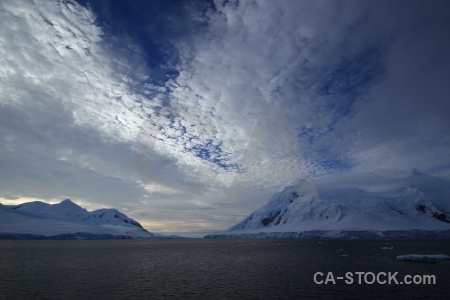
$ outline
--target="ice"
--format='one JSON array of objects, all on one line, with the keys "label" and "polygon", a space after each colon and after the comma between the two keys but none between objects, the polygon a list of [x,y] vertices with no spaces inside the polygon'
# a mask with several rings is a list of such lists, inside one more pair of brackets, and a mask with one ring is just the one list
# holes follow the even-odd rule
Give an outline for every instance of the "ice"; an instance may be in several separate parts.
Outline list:
[{"label": "ice", "polygon": [[410,254],[408,255],[403,255],[397,256],[397,260],[406,261],[426,262],[435,262],[439,261],[448,260],[450,259],[450,256],[449,256],[442,254],[428,255],[414,254]]},{"label": "ice", "polygon": [[384,246],[379,249],[386,250],[392,250],[395,248],[392,246]]}]

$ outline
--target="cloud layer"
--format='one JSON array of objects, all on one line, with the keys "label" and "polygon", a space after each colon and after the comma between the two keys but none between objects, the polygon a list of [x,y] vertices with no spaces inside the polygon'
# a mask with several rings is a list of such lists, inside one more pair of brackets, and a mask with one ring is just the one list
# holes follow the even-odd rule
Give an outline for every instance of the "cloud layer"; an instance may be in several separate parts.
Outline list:
[{"label": "cloud layer", "polygon": [[419,1],[350,1],[338,2],[302,1],[237,1],[196,2],[165,6],[157,1],[140,6],[110,1],[86,4],[56,1],[1,1],[0,10],[0,166],[0,199],[32,198],[53,201],[68,197],[96,208],[106,206],[116,207],[148,225],[149,230],[197,230],[230,226],[266,201],[272,192],[302,178],[348,178],[347,184],[376,185],[380,177],[396,176],[414,167],[439,175],[450,176],[449,94],[450,54],[448,4],[444,1],[425,4]]}]

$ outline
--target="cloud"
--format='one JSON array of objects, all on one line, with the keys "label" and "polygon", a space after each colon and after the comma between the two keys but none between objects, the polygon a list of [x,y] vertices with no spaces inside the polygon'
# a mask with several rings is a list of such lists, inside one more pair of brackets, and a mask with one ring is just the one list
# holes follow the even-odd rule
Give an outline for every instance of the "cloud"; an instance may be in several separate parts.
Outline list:
[{"label": "cloud", "polygon": [[[215,137],[229,154],[226,159],[238,165],[242,171],[249,169],[243,156],[252,157],[252,163],[262,165],[274,155],[259,139],[269,136],[277,138],[278,146],[297,149],[277,156],[278,161],[289,160],[296,172],[287,173],[273,168],[259,169],[251,177],[255,183],[262,178],[284,178],[277,186],[278,188],[307,175],[319,173],[317,164],[308,163],[309,170],[305,169],[303,155],[312,151],[310,143],[331,132],[340,120],[350,113],[357,97],[368,84],[383,72],[379,62],[382,54],[374,45],[382,39],[375,33],[367,38],[365,27],[368,8],[357,4],[353,6],[337,3],[323,6],[317,3],[299,2],[272,3],[268,2],[223,3],[216,2],[215,9],[208,12],[208,27],[199,34],[176,41],[181,59],[178,70],[180,74],[169,87],[172,100],[185,105],[202,108],[205,116],[214,115]],[[249,179],[241,171],[237,177]],[[353,30],[354,37],[348,38],[349,30]],[[276,110],[277,118],[269,117]],[[320,21],[311,15],[321,15]],[[372,40],[368,44],[363,38]]]},{"label": "cloud", "polygon": [[[176,101],[198,107],[215,116],[216,136],[230,153],[229,159],[239,164],[243,172],[237,174],[234,183],[250,183],[256,186],[261,178],[267,178],[275,187],[276,177],[286,184],[304,176],[320,176],[328,174],[379,172],[389,171],[393,177],[400,172],[408,172],[412,166],[431,169],[448,164],[447,154],[446,113],[448,105],[444,98],[449,94],[445,82],[445,75],[449,68],[446,62],[447,44],[441,42],[448,27],[444,12],[449,8],[441,2],[425,9],[420,2],[398,3],[342,2],[324,3],[302,1],[277,3],[260,1],[240,3],[215,3],[215,10],[209,12],[207,29],[199,34],[177,42],[182,61],[179,66],[179,74],[169,92]],[[276,135],[280,145],[288,145],[298,152],[278,154],[278,160],[287,159],[296,171],[284,176],[283,169],[261,168],[269,158],[268,148],[258,139]],[[283,117],[267,118],[271,111],[276,111],[281,107]],[[425,72],[428,77],[414,71],[414,65]],[[252,164],[257,167],[253,172],[245,172]],[[422,99],[431,97],[431,103],[426,105]],[[275,133],[288,132],[284,137]],[[242,158],[249,153],[250,160]],[[261,119],[267,124],[261,127]],[[261,199],[251,203],[263,203]]]},{"label": "cloud", "polygon": [[113,206],[142,221],[175,231],[184,228],[221,228],[229,226],[267,201],[272,192],[305,177],[340,176],[357,179],[359,174],[394,174],[416,167],[445,174],[448,170],[448,89],[446,81],[450,67],[446,58],[450,46],[446,38],[448,4],[440,1],[426,6],[420,2],[379,2],[363,1],[329,2],[307,1],[217,1],[208,5],[195,2],[168,6],[159,2],[144,3],[146,10],[134,3],[94,2],[84,5],[62,1],[32,2],[2,1],[0,12],[0,169],[9,171],[1,173],[0,198],[39,198],[51,201],[63,196],[100,206]]},{"label": "cloud", "polygon": [[[450,125],[447,112],[450,108],[450,104],[447,100],[450,90],[446,81],[450,67],[447,57],[450,45],[446,36],[449,25],[446,15],[450,8],[444,2],[437,2],[430,6],[425,7],[419,2],[412,2],[405,6],[404,10],[398,14],[396,18],[385,18],[386,22],[385,26],[391,26],[385,33],[393,37],[385,50],[384,60],[384,75],[362,95],[363,100],[358,105],[351,117],[337,126],[333,137],[326,142],[333,150],[339,153],[346,152],[355,165],[353,172],[379,172],[390,169],[393,173],[404,172],[414,167],[432,172],[448,164],[448,150],[450,137],[446,129]],[[438,174],[449,176],[448,169]]]},{"label": "cloud", "polygon": [[203,110],[190,106],[176,107],[164,86],[158,86],[148,76],[144,61],[135,45],[124,43],[129,40],[122,36],[116,40],[114,36],[107,36],[97,24],[95,16],[91,10],[77,4],[56,1],[52,2],[2,2],[1,86],[0,91],[2,147],[0,163],[3,171],[1,186],[3,197],[20,199],[31,198],[52,201],[68,197],[95,207],[112,206],[130,213],[137,219],[150,211],[149,218],[160,220],[175,218],[182,212],[191,211],[193,216],[197,208],[207,206],[194,196],[201,194],[210,181],[208,174],[214,174],[215,169],[229,165],[220,159],[225,151],[215,136],[214,122],[202,116]]},{"label": "cloud", "polygon": [[114,61],[108,58],[108,53],[102,45],[102,31],[95,23],[95,17],[92,12],[74,3],[54,2],[2,2],[2,6],[0,88],[1,135],[4,140],[0,149],[2,170],[2,189],[13,190],[16,196],[30,195],[42,199],[53,199],[65,195],[89,202],[96,202],[100,205],[113,205],[140,195],[140,188],[133,182],[134,170],[128,165],[132,159],[129,155],[135,133],[146,111],[138,105],[142,97],[131,92],[125,77],[116,71]]}]

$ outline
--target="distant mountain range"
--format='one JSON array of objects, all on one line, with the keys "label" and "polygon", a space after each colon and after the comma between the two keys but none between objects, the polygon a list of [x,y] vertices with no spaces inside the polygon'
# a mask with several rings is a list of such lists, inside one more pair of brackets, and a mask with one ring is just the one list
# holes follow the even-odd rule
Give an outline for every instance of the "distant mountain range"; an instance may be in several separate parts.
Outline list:
[{"label": "distant mountain range", "polygon": [[117,239],[140,238],[147,238],[164,237],[150,232],[149,232],[141,226],[141,224],[115,209],[101,209],[90,212],[76,204],[69,199],[67,199],[57,204],[50,204],[38,201],[26,203],[18,205],[4,205],[0,204],[0,238],[21,239]]},{"label": "distant mountain range", "polygon": [[287,187],[272,196],[268,203],[252,213],[241,222],[220,233],[206,236],[206,238],[278,237],[299,238],[319,238],[323,237],[340,238],[421,237],[450,237],[450,181],[425,174],[414,168],[412,174],[402,179],[403,187],[393,190],[381,192],[370,192],[354,188],[336,188],[325,190],[319,193],[313,183],[303,180],[292,186]]},{"label": "distant mountain range", "polygon": [[[323,188],[319,192],[313,183],[303,180],[274,194],[267,204],[252,213],[242,221],[223,232],[206,236],[206,238],[262,238],[273,237],[296,238],[367,238],[426,237],[450,237],[450,183],[447,179],[427,175],[413,168],[412,174],[403,178],[401,188],[380,192],[371,192],[353,188]],[[149,232],[136,221],[115,209],[101,209],[90,212],[67,199],[57,204],[50,204],[38,201],[14,205],[0,205],[0,239],[119,239],[142,238],[175,238]]]}]

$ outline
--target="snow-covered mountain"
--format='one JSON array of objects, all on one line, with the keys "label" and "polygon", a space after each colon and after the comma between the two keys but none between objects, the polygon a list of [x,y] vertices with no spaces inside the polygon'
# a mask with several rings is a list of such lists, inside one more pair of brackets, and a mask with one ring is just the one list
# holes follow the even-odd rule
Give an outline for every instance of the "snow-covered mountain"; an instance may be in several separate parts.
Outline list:
[{"label": "snow-covered mountain", "polygon": [[450,236],[450,182],[446,179],[434,177],[413,169],[413,174],[401,180],[404,186],[400,188],[383,192],[370,192],[354,188],[345,188],[325,190],[319,193],[313,183],[302,180],[293,186],[287,187],[272,196],[268,203],[252,213],[241,222],[221,233],[214,235],[207,236],[208,238],[223,237],[379,237]]},{"label": "snow-covered mountain", "polygon": [[53,205],[43,202],[38,201],[26,203],[18,205],[4,205],[0,204],[0,236],[14,238],[47,238],[49,237],[71,239],[72,238],[149,238],[156,237],[156,235],[147,231],[136,221],[130,218],[115,209],[101,209],[90,212],[74,203],[69,198],[59,203]]}]

